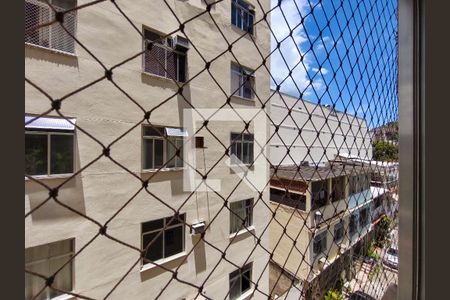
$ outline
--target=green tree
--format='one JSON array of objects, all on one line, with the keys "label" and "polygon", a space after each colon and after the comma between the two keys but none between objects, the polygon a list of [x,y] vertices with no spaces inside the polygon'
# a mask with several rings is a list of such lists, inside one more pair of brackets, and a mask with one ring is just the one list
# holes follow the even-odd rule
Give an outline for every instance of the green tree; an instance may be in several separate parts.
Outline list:
[{"label": "green tree", "polygon": [[388,141],[376,141],[372,143],[373,149],[373,156],[375,160],[384,161],[397,161],[398,159],[398,146]]},{"label": "green tree", "polygon": [[324,296],[324,300],[344,300],[344,298],[342,294],[339,291],[331,289],[327,291],[327,292]]}]

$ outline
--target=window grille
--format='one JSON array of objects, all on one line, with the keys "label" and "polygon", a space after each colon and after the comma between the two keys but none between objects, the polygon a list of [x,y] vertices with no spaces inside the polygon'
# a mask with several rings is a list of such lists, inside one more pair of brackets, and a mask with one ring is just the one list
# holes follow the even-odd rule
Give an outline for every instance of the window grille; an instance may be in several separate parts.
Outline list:
[{"label": "window grille", "polygon": [[76,29],[77,15],[75,10],[64,14],[64,20],[62,24],[57,22],[50,25],[41,27],[35,31],[33,29],[49,23],[55,19],[55,12],[63,12],[77,6],[77,0],[71,0],[64,1],[60,0],[49,0],[48,4],[43,0],[25,0],[25,42],[31,44],[46,48],[74,54],[75,52],[75,41],[72,36],[76,36]]},{"label": "window grille", "polygon": [[144,72],[171,79],[180,82],[186,82],[187,60],[187,49],[181,50],[175,50],[172,37],[163,38],[163,36],[146,29],[144,29],[144,42],[143,44],[145,52],[143,59],[143,64]]}]

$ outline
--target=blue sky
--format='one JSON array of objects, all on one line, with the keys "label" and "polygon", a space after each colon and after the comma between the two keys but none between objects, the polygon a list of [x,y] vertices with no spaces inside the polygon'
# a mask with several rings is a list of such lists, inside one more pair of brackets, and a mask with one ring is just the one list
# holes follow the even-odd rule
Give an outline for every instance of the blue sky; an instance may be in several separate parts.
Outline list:
[{"label": "blue sky", "polygon": [[[350,113],[366,119],[368,126],[372,128],[397,119],[398,109],[396,90],[397,66],[396,37],[397,25],[395,0],[308,0],[283,0],[278,7],[278,0],[272,0],[272,7],[277,7],[272,12],[272,49],[277,48],[277,41],[281,43],[279,48],[271,57],[272,74],[275,78],[272,87],[280,83],[281,91],[297,97],[302,93],[302,98],[317,103],[335,105],[337,110]],[[287,77],[290,70],[292,78]],[[293,35],[289,36],[292,28]]]}]

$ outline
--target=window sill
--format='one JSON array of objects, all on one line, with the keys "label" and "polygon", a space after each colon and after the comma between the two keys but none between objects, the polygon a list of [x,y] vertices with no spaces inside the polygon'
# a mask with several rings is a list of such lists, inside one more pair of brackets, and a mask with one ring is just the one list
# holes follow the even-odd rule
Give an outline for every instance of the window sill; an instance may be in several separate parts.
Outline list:
[{"label": "window sill", "polygon": [[236,237],[241,236],[245,234],[250,234],[250,232],[255,232],[255,228],[253,225],[247,228],[241,229],[240,231],[233,233],[232,232],[229,236],[229,239],[232,239]]},{"label": "window sill", "polygon": [[68,294],[62,294],[62,295],[49,299],[52,300],[67,300],[76,299],[76,297],[72,295]]},{"label": "window sill", "polygon": [[248,98],[236,95],[232,95],[231,98],[234,99],[232,98],[242,101],[246,101],[252,103],[256,102],[255,101],[255,98],[254,97],[252,98]]},{"label": "window sill", "polygon": [[187,253],[186,252],[182,252],[178,254],[176,254],[167,258],[162,259],[158,260],[153,263],[148,263],[142,266],[140,270],[141,273],[154,269],[159,267],[159,265],[163,265],[163,266],[169,263],[179,259],[183,259],[187,257]]},{"label": "window sill", "polygon": [[74,53],[64,51],[51,48],[38,45],[30,43],[25,42],[25,46],[32,48],[40,49],[51,52],[57,54],[59,54],[71,57],[76,57],[78,56]]},{"label": "window sill", "polygon": [[248,298],[248,297],[256,291],[254,290],[256,289],[252,288],[250,289],[242,294],[242,295],[235,299],[238,300],[244,300]]},{"label": "window sill", "polygon": [[[241,28],[236,25],[232,23],[231,22],[232,28],[233,28],[237,31],[242,32],[240,33],[245,33],[254,38],[256,38],[255,30],[252,31],[254,32],[250,32]],[[252,25],[254,26],[254,24]],[[252,28],[254,29],[254,27]]]},{"label": "window sill", "polygon": [[[31,175],[34,179],[43,180],[63,179],[64,179],[68,178],[72,176],[73,176],[74,173],[69,173],[71,174],[66,174],[48,175]],[[25,177],[25,181],[29,181],[31,180],[27,177]]]},{"label": "window sill", "polygon": [[171,83],[174,85],[183,85],[184,83],[185,82],[180,82],[170,78],[166,77],[165,77],[151,73],[143,71],[141,73],[145,76],[152,79],[158,80],[162,82]]},{"label": "window sill", "polygon": [[178,167],[174,168],[170,168],[154,169],[144,169],[140,172],[143,174],[151,173],[166,172],[173,172],[182,171],[186,169],[185,167]]}]

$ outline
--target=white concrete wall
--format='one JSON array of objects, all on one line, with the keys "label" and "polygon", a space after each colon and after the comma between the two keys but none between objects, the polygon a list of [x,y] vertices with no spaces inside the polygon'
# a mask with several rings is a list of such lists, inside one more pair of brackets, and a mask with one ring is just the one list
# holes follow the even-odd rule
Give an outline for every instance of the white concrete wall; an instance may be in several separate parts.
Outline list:
[{"label": "white concrete wall", "polygon": [[[76,257],[74,265],[74,292],[93,298],[103,298],[131,267],[131,271],[111,295],[110,299],[147,299],[158,294],[173,275],[169,272],[151,270],[143,272],[138,262],[140,253],[100,235]],[[138,179],[103,157],[61,187],[58,199],[81,213],[103,224],[129,200],[142,186]],[[104,80],[62,101],[61,114],[77,118],[77,125],[106,145],[141,121],[144,113],[110,82]],[[107,1],[78,10],[77,37],[108,68],[142,51],[142,38],[111,3]],[[103,76],[105,70],[78,44],[74,56],[25,45],[25,76],[56,99]],[[151,180],[148,190],[173,208],[182,206],[181,211],[186,213],[189,224],[200,220],[212,223],[204,238],[222,251],[230,244],[229,231],[229,211],[223,208],[223,199],[212,193],[196,193],[186,201],[190,194],[182,190],[183,171],[163,171]],[[26,219],[25,248],[74,237],[77,252],[96,235],[99,229],[94,223],[67,210],[51,200]],[[224,298],[229,286],[229,274],[236,268],[221,258],[222,253],[201,242],[180,266],[178,278],[200,286],[217,264],[222,261],[205,283],[204,295],[214,298]],[[169,80],[142,73],[142,59],[138,57],[113,70],[113,80],[147,111],[177,92],[177,85]],[[108,234],[132,246],[140,248],[140,227],[142,222],[172,215],[171,210],[145,191],[141,191],[108,225]],[[178,28],[178,23],[163,1],[136,0],[116,2],[137,28],[149,27],[166,34]],[[268,254],[259,246],[252,252],[257,242],[250,234],[244,234],[228,248],[225,258],[241,266],[250,254],[253,262],[253,281],[259,280],[258,289],[268,292]],[[186,25],[185,32],[207,61],[213,59],[226,49],[227,45],[208,15],[204,14]],[[111,157],[142,179],[148,179],[154,173],[141,171],[141,126],[137,126],[111,147]],[[196,108],[219,108],[227,99],[207,72],[203,72],[184,89],[185,98]],[[152,124],[168,126],[182,126],[182,109],[188,105],[179,94],[151,114]],[[75,136],[76,169],[85,166],[102,153],[102,147],[78,129]],[[219,142],[204,130],[199,134],[205,136],[205,150],[196,150],[199,168],[211,168],[225,152]],[[233,46],[233,52],[242,64],[255,70],[263,61],[257,53],[254,43],[247,36]],[[230,0],[215,5],[212,15],[229,41],[237,39],[242,33],[230,24]],[[230,89],[230,64],[234,59],[228,51],[211,64],[210,72],[228,94]],[[50,108],[50,103],[37,89],[25,84],[25,113],[41,114]],[[209,177],[222,179],[221,195],[226,199],[240,179],[221,160]],[[25,212],[34,208],[47,198],[48,193],[42,186],[25,179]],[[204,10],[205,6],[201,1],[172,1],[167,1],[182,22]],[[194,297],[197,291],[188,285],[172,281],[160,299],[180,299]],[[243,131],[243,124],[210,122],[209,127],[221,142],[229,144],[231,131]],[[268,208],[260,201],[254,208],[254,234],[260,236],[267,224]],[[264,21],[256,26],[256,42],[261,53],[268,53],[270,48],[269,31]],[[256,88],[258,96],[265,102],[269,96],[269,75],[260,68],[256,73]],[[188,52],[188,79],[202,71],[205,63],[192,46]],[[229,202],[257,196],[255,192],[242,184],[229,198]],[[233,98],[232,105],[237,108],[260,107],[257,101],[246,101]],[[47,186],[55,187],[67,178],[40,178]],[[185,244],[186,252],[190,252],[197,240],[186,231]],[[263,16],[256,1],[252,1],[256,8],[256,21]],[[270,0],[259,1],[267,12],[270,8]],[[268,235],[261,239],[260,245],[268,249]],[[166,266],[174,270],[179,264],[179,260]],[[268,298],[257,292],[256,299]],[[268,189],[263,197],[268,200]],[[83,0],[79,4],[90,2]]]},{"label": "white concrete wall", "polygon": [[[337,117],[329,116],[332,109],[322,106],[281,93],[275,93],[271,100],[271,117],[273,121],[271,125],[271,135],[275,130],[275,126],[279,125],[278,136],[276,133],[271,141],[271,162],[275,165],[286,165],[299,164],[303,161],[307,161],[311,163],[324,163],[334,158],[337,153],[349,153],[368,159],[372,159],[372,149],[366,121],[351,115],[337,111]],[[289,118],[288,113],[290,108],[292,108],[291,116]],[[289,155],[286,156],[288,147],[290,147]],[[328,122],[324,122],[328,116]],[[299,136],[299,128],[302,129]]]}]

